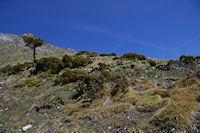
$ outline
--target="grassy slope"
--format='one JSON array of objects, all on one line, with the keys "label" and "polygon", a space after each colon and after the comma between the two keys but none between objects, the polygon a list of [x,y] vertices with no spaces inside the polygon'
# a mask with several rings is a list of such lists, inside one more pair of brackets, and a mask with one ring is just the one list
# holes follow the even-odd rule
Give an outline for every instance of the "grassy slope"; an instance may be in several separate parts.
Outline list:
[{"label": "grassy slope", "polygon": [[[0,90],[0,109],[4,109],[0,113],[0,122],[3,126],[0,127],[0,132],[20,132],[21,128],[31,123],[34,127],[27,131],[30,132],[105,132],[153,132],[186,131],[195,132],[194,126],[199,129],[197,114],[200,106],[199,102],[200,88],[200,83],[199,79],[193,78],[186,78],[185,74],[175,70],[163,71],[149,67],[149,63],[145,61],[123,61],[122,64],[117,64],[117,61],[113,61],[111,57],[98,57],[100,56],[94,58],[94,62],[86,67],[81,68],[81,70],[88,72],[97,67],[99,62],[103,63],[110,64],[109,71],[123,75],[126,75],[129,80],[133,82],[128,88],[126,93],[119,93],[115,96],[105,95],[102,98],[96,99],[91,102],[78,102],[70,98],[74,93],[77,82],[68,84],[63,86],[58,85],[54,87],[54,82],[57,75],[50,76],[44,73],[33,76],[28,76],[30,75],[28,70],[15,75],[0,77],[0,81],[6,82],[6,86]],[[51,109],[44,108],[37,112],[35,106],[50,105]],[[177,81],[172,81],[164,79],[163,77],[168,77],[181,78]],[[108,81],[104,86],[108,92],[112,84]],[[166,60],[156,60],[158,64],[166,64]],[[130,68],[131,63],[135,65],[134,69]],[[65,105],[62,105],[60,100],[65,101]],[[107,101],[107,105],[102,104]]]}]

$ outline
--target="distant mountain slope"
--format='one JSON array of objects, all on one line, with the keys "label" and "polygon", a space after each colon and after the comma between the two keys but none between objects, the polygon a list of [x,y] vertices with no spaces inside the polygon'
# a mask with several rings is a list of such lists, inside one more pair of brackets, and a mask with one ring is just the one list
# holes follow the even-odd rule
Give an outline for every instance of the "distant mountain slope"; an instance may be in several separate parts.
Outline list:
[{"label": "distant mountain slope", "polygon": [[[28,47],[26,47],[22,37],[25,36],[34,36],[33,34],[29,33],[25,33],[21,35],[10,34],[4,33],[0,33],[0,67],[3,66],[5,66],[9,64],[14,64],[27,61],[31,61],[32,59],[32,50]],[[72,54],[76,51],[70,48],[60,48],[46,42],[43,46],[37,48],[36,53],[37,54],[36,57],[38,58],[48,56],[55,56],[57,57],[62,56],[65,54]]]}]

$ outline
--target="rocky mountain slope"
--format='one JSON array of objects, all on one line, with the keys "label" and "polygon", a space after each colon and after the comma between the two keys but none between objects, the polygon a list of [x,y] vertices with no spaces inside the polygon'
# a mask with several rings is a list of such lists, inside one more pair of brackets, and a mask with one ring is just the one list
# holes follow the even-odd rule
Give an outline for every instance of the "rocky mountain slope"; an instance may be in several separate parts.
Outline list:
[{"label": "rocky mountain slope", "polygon": [[2,67],[0,69],[0,132],[5,133],[15,132],[42,133],[96,133],[108,132],[109,133],[115,132],[130,133],[200,133],[200,127],[200,60],[199,56],[195,57],[191,56],[181,56],[179,60],[170,60],[154,59],[148,58],[143,55],[132,53],[128,53],[118,57],[115,53],[109,54],[105,54],[91,53],[87,51],[81,51],[71,55],[63,55],[57,58],[53,57],[43,58],[39,59],[36,64],[36,70],[34,75],[30,63],[22,63],[17,65]]},{"label": "rocky mountain slope", "polygon": [[[33,34],[29,33],[25,33],[21,35],[10,34],[4,33],[0,33],[0,66],[5,66],[9,64],[21,63],[27,61],[31,61],[32,59],[32,50],[28,47],[26,47],[22,37],[25,36],[33,36]],[[57,57],[64,54],[72,54],[76,51],[70,48],[65,48],[67,49],[57,47],[53,45],[46,42],[43,46],[37,48],[37,55],[36,55],[38,58],[46,56],[55,56]]]}]

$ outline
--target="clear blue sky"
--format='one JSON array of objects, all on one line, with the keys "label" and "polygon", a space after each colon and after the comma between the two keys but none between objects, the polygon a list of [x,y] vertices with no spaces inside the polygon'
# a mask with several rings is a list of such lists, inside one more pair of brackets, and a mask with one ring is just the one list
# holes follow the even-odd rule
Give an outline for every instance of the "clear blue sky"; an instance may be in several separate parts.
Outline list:
[{"label": "clear blue sky", "polygon": [[8,33],[21,34],[25,32],[30,32],[37,35],[44,40],[57,46],[67,48],[73,48],[78,51],[85,50],[102,53],[109,53],[114,52],[120,55],[127,52],[133,52],[154,58],[178,58],[181,54],[192,55],[200,55],[200,0],[0,0],[0,32]]}]

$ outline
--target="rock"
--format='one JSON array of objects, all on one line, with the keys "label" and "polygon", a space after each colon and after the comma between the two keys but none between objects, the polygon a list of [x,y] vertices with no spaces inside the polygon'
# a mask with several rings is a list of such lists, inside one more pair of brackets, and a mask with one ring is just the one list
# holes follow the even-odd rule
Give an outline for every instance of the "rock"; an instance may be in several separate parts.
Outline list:
[{"label": "rock", "polygon": [[103,103],[103,106],[109,105],[113,103],[111,99],[110,98],[106,99]]},{"label": "rock", "polygon": [[1,88],[5,87],[5,83],[4,82],[0,82],[0,86]]},{"label": "rock", "polygon": [[32,125],[30,124],[26,126],[21,129],[25,132],[29,129],[32,128]]},{"label": "rock", "polygon": [[47,104],[48,105],[44,104],[44,105],[34,107],[36,108],[36,112],[39,112],[40,109],[51,109],[51,106]]},{"label": "rock", "polygon": [[0,87],[0,91],[2,88],[3,87]]},{"label": "rock", "polygon": [[109,131],[111,129],[113,128],[110,126],[108,126]]}]

